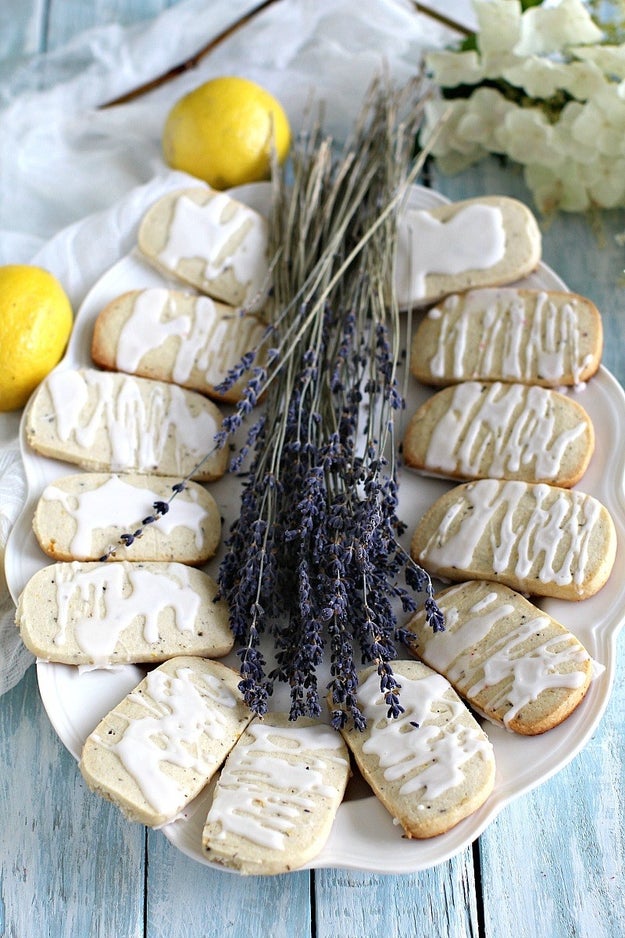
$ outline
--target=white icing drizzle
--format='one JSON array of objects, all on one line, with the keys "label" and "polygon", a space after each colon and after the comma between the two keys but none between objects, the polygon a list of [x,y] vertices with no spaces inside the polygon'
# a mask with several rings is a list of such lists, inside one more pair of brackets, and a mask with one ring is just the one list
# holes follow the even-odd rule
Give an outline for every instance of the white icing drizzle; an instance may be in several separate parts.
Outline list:
[{"label": "white icing drizzle", "polygon": [[426,279],[429,274],[455,275],[471,270],[479,270],[494,266],[505,256],[506,237],[501,210],[493,205],[473,204],[461,209],[447,221],[441,221],[425,210],[408,209],[400,218],[398,229],[397,268],[397,291],[401,301],[416,301],[426,296]]},{"label": "white icing drizzle", "polygon": [[[502,484],[489,478],[465,486],[463,497],[452,504],[420,555],[423,561],[429,560],[441,566],[454,566],[470,570],[476,550],[487,541],[492,555],[492,568],[495,575],[509,571],[520,577],[536,577],[542,582],[553,582],[561,585],[582,584],[586,574],[589,544],[600,516],[600,504],[595,498],[573,491],[559,491],[546,484],[529,485],[511,480]],[[565,549],[558,564],[557,553],[563,545]],[[522,502],[524,507],[517,513]]]},{"label": "white icing drizzle", "polygon": [[475,382],[463,382],[454,388],[449,409],[438,421],[432,432],[426,454],[426,466],[450,473],[458,471],[469,476],[484,474],[499,478],[519,473],[526,467],[532,467],[536,478],[543,480],[553,479],[559,474],[567,448],[587,430],[586,424],[582,419],[574,426],[559,432],[559,422],[551,393],[542,387],[495,383],[485,386]]},{"label": "white icing drizzle", "polygon": [[[231,270],[237,282],[246,286],[245,301],[253,300],[267,285],[268,266],[267,253],[268,238],[266,220],[253,210],[222,193],[216,193],[202,206],[184,194],[176,198],[171,224],[168,231],[166,243],[158,255],[158,261],[171,270],[175,270],[181,261],[198,258],[205,264],[203,274],[206,281],[215,280],[227,270]],[[234,249],[230,246],[233,239],[241,239]]]},{"label": "white icing drizzle", "polygon": [[[363,752],[377,756],[386,781],[401,782],[400,794],[407,795],[424,790],[423,798],[435,799],[464,781],[463,766],[476,755],[486,760],[492,759],[492,747],[477,723],[470,725],[460,722],[460,717],[467,712],[465,706],[455,695],[451,698],[444,696],[451,686],[440,674],[433,673],[419,680],[411,680],[399,674],[401,688],[400,701],[405,711],[397,718],[380,717],[381,708],[385,713],[385,706],[379,683],[379,675],[374,671],[359,688],[359,700],[368,724],[369,737],[363,742]],[[433,718],[444,711],[447,719],[441,726],[432,722]]]},{"label": "white icing drizzle", "polygon": [[162,287],[142,290],[134,300],[131,313],[121,329],[116,354],[116,365],[121,371],[135,372],[144,356],[149,352],[158,349],[173,335],[178,340],[172,372],[173,381],[180,384],[187,383],[194,368],[200,371],[209,386],[220,382],[230,368],[237,364],[244,352],[258,345],[265,331],[263,324],[253,316],[241,315],[233,309],[229,316],[218,310],[213,300],[204,296],[193,297],[193,315],[177,314],[178,296]]},{"label": "white icing drizzle", "polygon": [[[238,701],[230,691],[214,674],[198,674],[188,668],[180,667],[171,676],[159,669],[147,673],[144,692],[133,691],[127,698],[142,708],[143,716],[129,720],[123,733],[112,742],[108,737],[94,736],[97,742],[114,753],[137,784],[146,800],[155,811],[168,818],[173,818],[189,799],[188,789],[165,768],[172,765],[188,770],[188,775],[198,775],[208,780],[216,769],[213,757],[203,755],[203,736],[218,741],[226,736],[229,722],[228,711],[233,711]],[[201,685],[201,692],[196,683],[197,679]]]},{"label": "white icing drizzle", "polygon": [[188,457],[197,462],[205,455],[208,443],[213,439],[218,428],[212,414],[203,409],[196,414],[191,413],[183,389],[155,381],[148,394],[141,394],[140,379],[107,372],[66,370],[52,373],[47,380],[58,434],[61,441],[73,441],[79,448],[89,451],[94,447],[98,433],[104,431],[109,439],[112,470],[135,469],[148,472],[159,465],[168,444],[173,444],[172,453],[175,463],[171,473],[185,473]]},{"label": "white icing drizzle", "polygon": [[[119,475],[111,475],[100,485],[90,490],[80,490],[75,493],[68,493],[53,484],[47,486],[40,497],[47,501],[59,501],[76,526],[70,545],[70,552],[77,557],[90,556],[93,550],[93,536],[96,532],[115,527],[126,530],[130,519],[137,517],[138,506],[145,503],[144,515],[150,512],[154,502],[162,498],[162,494],[126,482]],[[201,547],[204,539],[203,526],[208,517],[206,509],[198,503],[198,492],[188,487],[175,501],[169,512],[159,518],[159,530],[167,537],[178,527],[186,528],[191,531],[197,547]]]},{"label": "white icing drizzle", "polygon": [[53,569],[56,592],[58,629],[53,642],[60,647],[66,643],[70,618],[74,637],[79,648],[91,657],[95,664],[107,665],[124,632],[137,618],[142,619],[142,634],[146,643],[157,643],[160,637],[159,618],[167,609],[171,609],[175,626],[180,632],[193,631],[200,605],[200,598],[196,591],[189,587],[189,571],[182,565],[168,567],[167,573],[158,573],[136,564],[106,564],[86,570],[76,563],[56,565]]},{"label": "white icing drizzle", "polygon": [[[287,848],[289,832],[306,824],[305,813],[315,810],[315,801],[311,796],[337,800],[337,788],[324,783],[324,772],[330,761],[348,766],[344,756],[310,756],[313,750],[338,750],[344,748],[340,735],[326,725],[277,727],[253,721],[232,751],[221,773],[206,823],[219,825],[218,839],[224,840],[229,832],[264,848],[282,851]],[[304,750],[305,758],[290,762],[284,755],[297,756],[299,750]]]},{"label": "white icing drizzle", "polygon": [[[581,353],[581,331],[573,301],[560,304],[553,301],[545,291],[537,292],[533,304],[530,294],[520,295],[515,289],[472,290],[461,301],[458,295],[449,298],[439,307],[430,310],[428,317],[441,321],[436,351],[429,362],[432,375],[441,379],[446,372],[446,362],[449,357],[454,380],[462,380],[493,373],[507,380],[528,381],[535,375],[553,381],[570,372],[576,385],[592,357]],[[468,341],[472,327],[477,342]]]},{"label": "white icing drizzle", "polygon": [[[508,603],[501,603],[496,592],[490,592],[470,608],[466,617],[461,620],[457,605],[445,604],[446,629],[444,633],[421,632],[424,649],[423,654],[429,665],[442,672],[471,700],[486,689],[502,684],[495,695],[489,695],[488,708],[494,711],[506,707],[502,721],[507,726],[525,706],[536,700],[543,691],[552,688],[578,688],[586,681],[585,672],[579,668],[590,660],[587,651],[568,633],[561,633],[539,642],[534,641],[530,650],[521,651],[521,646],[550,625],[549,617],[540,614],[520,621],[488,646],[478,657],[477,647],[498,623],[514,613],[514,607]],[[580,665],[572,670],[559,671],[572,665]]]}]

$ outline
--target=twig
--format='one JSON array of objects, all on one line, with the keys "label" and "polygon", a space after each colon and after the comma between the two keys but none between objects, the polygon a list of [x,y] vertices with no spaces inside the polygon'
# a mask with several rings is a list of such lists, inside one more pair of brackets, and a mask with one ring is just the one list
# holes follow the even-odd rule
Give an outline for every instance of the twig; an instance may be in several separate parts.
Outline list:
[{"label": "twig", "polygon": [[220,33],[198,51],[178,65],[173,67],[166,72],[126,93],[101,105],[100,110],[127,103],[157,88],[184,73],[198,66],[201,60],[224,41],[274,3],[277,0],[265,0]]},{"label": "twig", "polygon": [[413,1],[413,4],[418,12],[435,20],[448,28],[465,36],[472,35],[474,31],[424,4]]}]

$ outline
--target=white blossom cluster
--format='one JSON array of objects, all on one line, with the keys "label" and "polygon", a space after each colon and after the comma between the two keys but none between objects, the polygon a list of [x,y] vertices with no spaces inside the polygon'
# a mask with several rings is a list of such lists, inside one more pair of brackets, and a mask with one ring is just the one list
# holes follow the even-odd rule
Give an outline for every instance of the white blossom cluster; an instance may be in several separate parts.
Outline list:
[{"label": "white blossom cluster", "polygon": [[[625,45],[606,44],[602,32],[580,0],[567,0],[522,10],[519,0],[473,0],[477,20],[476,51],[442,51],[430,54],[426,60],[435,85],[451,94],[449,101],[443,94],[429,103],[424,138],[435,134],[432,151],[442,172],[457,172],[490,153],[501,154],[522,165],[526,182],[540,210],[583,211],[592,207],[612,208],[625,205]],[[453,89],[463,85],[468,96],[453,96]],[[443,113],[447,120],[438,126]]]}]

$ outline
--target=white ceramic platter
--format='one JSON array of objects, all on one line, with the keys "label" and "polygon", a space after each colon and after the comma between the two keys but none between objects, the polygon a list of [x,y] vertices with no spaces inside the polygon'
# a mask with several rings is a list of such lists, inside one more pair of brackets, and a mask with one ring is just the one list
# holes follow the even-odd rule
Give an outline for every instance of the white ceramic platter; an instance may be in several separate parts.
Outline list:
[{"label": "white ceramic platter", "polygon": [[[625,619],[625,578],[619,575],[625,549],[625,446],[619,444],[625,419],[625,393],[609,372],[603,368],[585,387],[571,392],[590,414],[597,434],[595,453],[579,488],[599,498],[611,512],[620,542],[614,571],[606,586],[595,596],[582,602],[546,601],[539,604],[577,635],[600,667],[583,703],[567,721],[543,736],[525,738],[486,723],[485,728],[495,748],[497,774],[494,792],[482,808],[445,835],[422,841],[404,839],[394,821],[357,775],[350,784],[327,844],[310,867],[339,867],[391,873],[415,872],[445,861],[474,841],[505,805],[553,775],[578,753],[594,732],[607,705],[614,676],[617,635]],[[81,671],[70,666],[37,662],[41,698],[57,734],[77,759],[85,738],[105,714],[142,678],[144,671],[135,665],[112,670]],[[50,561],[40,551],[31,529],[34,506],[45,484],[74,470],[66,464],[34,455],[22,441],[22,451],[28,486],[28,500],[7,544],[5,569],[7,581],[15,601],[31,575]],[[90,364],[90,346],[93,323],[101,307],[126,290],[163,284],[162,278],[134,254],[122,259],[96,283],[79,311],[67,354],[59,368]],[[404,471],[400,479],[399,516],[407,523],[406,544],[420,515],[450,484]],[[163,833],[175,846],[199,862],[206,863],[200,850],[201,832],[207,810],[206,798],[200,795],[181,818],[163,828]],[[225,532],[238,513],[238,482],[229,476],[210,487],[222,510]],[[543,264],[523,285],[546,289],[565,289],[561,280]],[[410,193],[414,207],[427,208],[440,203],[443,198],[429,190],[416,187]],[[235,195],[261,209],[266,196],[265,187],[243,187]],[[429,392],[410,379],[407,385],[407,416]],[[219,554],[206,569],[215,576],[220,558]]]}]

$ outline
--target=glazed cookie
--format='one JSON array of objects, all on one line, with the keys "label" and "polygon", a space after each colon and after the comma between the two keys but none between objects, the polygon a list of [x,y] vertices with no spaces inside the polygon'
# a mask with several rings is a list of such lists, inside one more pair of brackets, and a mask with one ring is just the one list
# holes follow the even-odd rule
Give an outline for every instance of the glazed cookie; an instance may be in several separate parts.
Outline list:
[{"label": "glazed cookie", "polygon": [[177,480],[173,478],[97,473],[77,473],[56,480],[44,488],[36,507],[33,523],[34,534],[42,550],[56,561],[98,561],[114,546],[115,552],[111,559],[156,562],[180,562],[199,566],[214,556],[221,538],[221,516],[215,500],[203,486],[190,482],[171,502],[168,511],[155,522],[144,526],[140,537],[131,538],[127,547],[120,543],[120,536],[136,531],[143,526],[144,519],[154,514],[155,503],[168,503]]},{"label": "glazed cookie", "polygon": [[[161,288],[130,291],[115,299],[102,310],[96,320],[92,344],[92,359],[101,367],[174,383],[200,392],[216,399],[232,402],[239,400],[246,376],[227,391],[219,392],[215,389],[225,378],[229,370],[240,364],[243,354],[261,346],[266,332],[266,324],[256,315],[244,313],[204,296]],[[254,364],[263,365],[264,355],[260,350]]]},{"label": "glazed cookie", "polygon": [[538,225],[532,212],[520,201],[504,196],[491,196],[444,204],[434,209],[419,210],[408,207],[401,216],[399,222],[395,288],[397,300],[401,308],[429,305],[447,295],[477,287],[509,284],[530,274],[540,262],[542,241]]},{"label": "glazed cookie", "polygon": [[29,402],[25,416],[25,433],[28,444],[38,453],[95,471],[138,472],[169,476],[175,475],[209,481],[221,478],[226,468],[229,453],[225,447],[215,450],[215,437],[221,427],[222,416],[215,404],[202,395],[164,382],[93,369],[65,370],[53,371],[39,387]]},{"label": "glazed cookie", "polygon": [[465,382],[439,391],[418,408],[408,424],[403,443],[403,453],[406,464],[416,469],[444,477],[469,480],[479,478],[516,479],[531,482],[544,482],[569,488],[579,481],[586,470],[594,449],[594,430],[591,420],[580,404],[565,395],[550,389],[519,384]]},{"label": "glazed cookie", "polygon": [[149,672],[141,683],[105,717],[86,740],[80,762],[81,773],[92,790],[117,805],[128,818],[151,827],[158,827],[175,819],[185,807],[208,783],[240,736],[252,716],[238,689],[239,674],[221,663],[197,657],[182,656],[170,659]]},{"label": "glazed cookie", "polygon": [[468,380],[497,380],[555,387],[577,385],[589,379],[598,369],[602,355],[603,337],[601,316],[592,301],[578,295],[564,292],[514,289],[510,287],[475,290],[447,297],[442,303],[429,310],[414,332],[410,359],[412,374],[423,383],[441,386]]},{"label": "glazed cookie", "polygon": [[449,588],[437,594],[436,601],[444,616],[446,630],[434,633],[420,610],[406,626],[413,639],[408,645],[410,651],[446,677],[471,707],[492,721],[522,735],[537,735],[557,726],[573,712],[585,696],[593,675],[593,662],[584,647],[567,629],[518,593],[499,583],[472,580]]},{"label": "glazed cookie", "polygon": [[148,210],[139,227],[138,246],[145,258],[167,276],[175,278],[228,305],[260,309],[265,302],[269,288],[268,231],[266,219],[257,212],[222,192],[217,192],[204,185],[169,193],[161,198]]},{"label": "glazed cookie", "polygon": [[470,579],[494,580],[528,595],[542,595],[568,600],[581,600],[594,594],[605,584],[614,563],[616,551],[616,532],[610,513],[596,498],[580,492],[549,485],[484,479],[455,486],[438,499],[424,514],[414,532],[411,544],[411,557],[434,576],[455,581]]},{"label": "glazed cookie", "polygon": [[327,840],[350,774],[349,752],[339,733],[326,725],[303,718],[293,723],[286,714],[270,713],[261,720],[252,721],[230,754],[217,780],[203,833],[203,850],[208,859],[246,874],[262,875],[283,873],[301,867],[319,853]]},{"label": "glazed cookie", "polygon": [[232,650],[234,638],[229,627],[227,604],[216,600],[218,589],[216,582],[205,572],[180,563],[146,563],[125,561],[118,563],[56,563],[39,570],[28,582],[19,599],[16,616],[16,623],[26,647],[40,659],[74,665],[91,665],[105,667],[120,664],[157,662],[181,655],[196,655],[204,657],[220,657]]},{"label": "glazed cookie", "polygon": [[409,838],[429,838],[448,831],[482,805],[493,790],[495,775],[495,761],[492,746],[484,732],[446,679],[419,661],[393,661],[393,670],[401,685],[399,698],[404,710],[397,718],[388,717],[377,668],[366,669],[361,676],[358,699],[367,723],[365,730],[346,728],[342,732],[364,778]]}]

